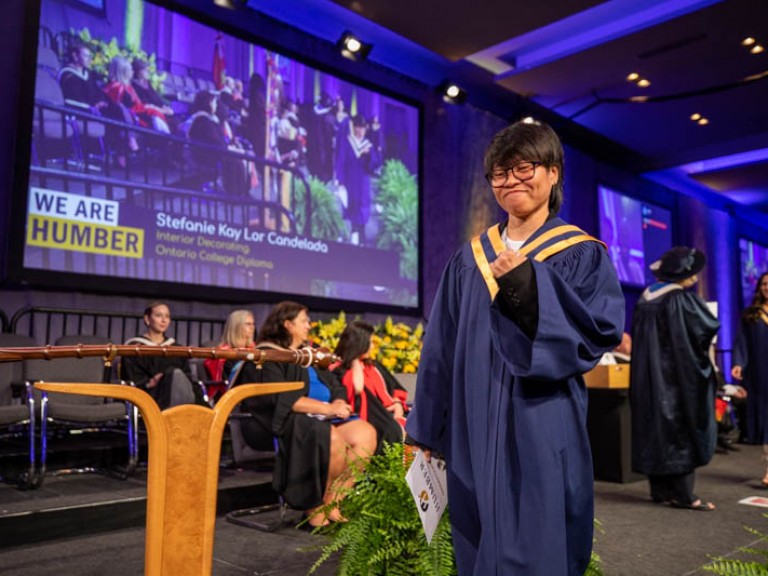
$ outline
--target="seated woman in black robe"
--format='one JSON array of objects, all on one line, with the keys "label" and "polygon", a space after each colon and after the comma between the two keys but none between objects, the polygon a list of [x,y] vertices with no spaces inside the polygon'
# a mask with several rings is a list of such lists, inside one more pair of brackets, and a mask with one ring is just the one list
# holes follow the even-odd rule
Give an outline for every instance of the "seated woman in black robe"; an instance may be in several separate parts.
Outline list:
[{"label": "seated woman in black robe", "polygon": [[373,326],[363,321],[352,321],[342,333],[334,353],[342,359],[341,363],[333,367],[335,373],[347,391],[347,400],[362,419],[371,423],[376,428],[378,440],[377,451],[380,450],[383,442],[401,442],[404,437],[405,413],[407,392],[384,366],[371,359],[372,337],[374,330]]},{"label": "seated woman in black robe", "polygon": [[[137,387],[145,390],[155,399],[161,410],[181,404],[195,404],[206,405],[203,392],[200,386],[193,384],[188,360],[184,358],[168,357],[138,357],[125,356],[121,360],[120,367],[121,379],[135,383]],[[181,346],[172,338],[167,337],[165,333],[172,321],[168,305],[162,302],[153,302],[145,309],[143,317],[148,332],[125,341],[127,345],[152,346]]]},{"label": "seated woman in black robe", "polygon": [[[227,373],[238,373],[233,384],[304,381],[304,389],[266,397],[262,396],[246,400],[245,405],[253,417],[251,425],[242,430],[248,445],[261,449],[270,443],[274,434],[278,441],[278,451],[273,486],[291,507],[306,511],[309,525],[318,526],[342,519],[337,509],[327,510],[342,497],[350,486],[347,474],[350,467],[362,465],[373,453],[376,447],[376,431],[370,424],[358,418],[352,418],[352,408],[345,400],[345,390],[331,372],[311,367],[307,368],[291,364],[267,362],[260,368],[248,361],[239,369],[228,366]],[[260,329],[257,348],[297,349],[306,342],[310,328],[307,308],[298,303],[286,301],[274,306]]]}]

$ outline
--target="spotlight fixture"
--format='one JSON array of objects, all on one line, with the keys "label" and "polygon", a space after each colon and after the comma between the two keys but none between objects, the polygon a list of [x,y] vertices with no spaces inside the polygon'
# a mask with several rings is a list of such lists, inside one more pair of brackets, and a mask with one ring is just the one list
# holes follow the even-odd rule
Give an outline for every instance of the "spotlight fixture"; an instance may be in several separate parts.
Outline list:
[{"label": "spotlight fixture", "polygon": [[247,0],[213,0],[213,4],[225,8],[232,10],[238,10],[246,7],[247,3]]},{"label": "spotlight fixture", "polygon": [[643,88],[647,88],[651,84],[649,80],[641,77],[639,73],[635,72],[631,72],[631,73],[627,75],[626,80],[629,82],[635,83],[638,87]]},{"label": "spotlight fixture", "polygon": [[345,31],[337,43],[342,55],[347,58],[352,60],[361,61],[366,59],[373,45],[365,43],[349,31]]},{"label": "spotlight fixture", "polygon": [[699,113],[695,113],[690,115],[690,120],[699,125],[704,126],[708,124],[709,124],[709,119],[703,116],[703,115]]},{"label": "spotlight fixture", "polygon": [[458,85],[452,82],[446,81],[439,85],[438,89],[442,97],[444,102],[451,104],[461,104],[467,99],[467,93]]}]

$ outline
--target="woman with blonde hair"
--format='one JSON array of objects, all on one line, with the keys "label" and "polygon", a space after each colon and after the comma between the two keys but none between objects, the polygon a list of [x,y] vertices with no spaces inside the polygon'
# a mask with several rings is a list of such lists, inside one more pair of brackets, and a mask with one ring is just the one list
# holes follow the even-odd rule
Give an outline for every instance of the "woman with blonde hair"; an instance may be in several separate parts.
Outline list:
[{"label": "woman with blonde hair", "polygon": [[[226,321],[220,341],[217,347],[225,349],[242,348],[254,348],[255,320],[253,313],[248,310],[241,309],[231,312]],[[222,381],[228,377],[224,372],[225,360],[221,359],[206,359],[204,363],[205,368],[210,378],[215,381]]]}]

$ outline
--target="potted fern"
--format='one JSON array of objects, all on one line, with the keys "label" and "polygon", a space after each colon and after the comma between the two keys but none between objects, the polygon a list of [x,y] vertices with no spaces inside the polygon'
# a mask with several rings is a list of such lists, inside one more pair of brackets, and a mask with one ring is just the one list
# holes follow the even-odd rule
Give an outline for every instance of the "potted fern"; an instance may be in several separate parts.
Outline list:
[{"label": "potted fern", "polygon": [[403,576],[417,574],[425,576],[449,576],[457,574],[453,552],[448,513],[444,513],[430,544],[426,541],[421,522],[404,477],[409,458],[404,459],[406,453],[402,444],[386,444],[382,454],[373,457],[363,471],[360,467],[352,467],[355,484],[340,504],[341,513],[348,520],[315,530],[330,536],[330,542],[322,547],[321,555],[310,571],[310,575],[338,551],[338,576]]},{"label": "potted fern", "polygon": [[[315,529],[316,532],[330,536],[329,543],[321,547],[321,555],[308,573],[313,573],[334,555],[338,554],[337,576],[451,576],[457,574],[452,543],[448,511],[443,514],[431,542],[427,543],[421,522],[409,488],[405,480],[405,474],[412,458],[409,447],[399,444],[385,444],[382,454],[373,456],[365,468],[350,466],[355,482],[338,507],[347,521]],[[585,576],[603,576],[599,557],[593,552]]]},{"label": "potted fern", "polygon": [[[768,550],[749,547],[739,548],[740,552],[761,556],[765,562],[749,561],[720,557],[714,558],[712,563],[702,567],[702,569],[723,576],[768,576]],[[768,535],[756,529],[744,526],[745,530],[757,538],[765,544],[768,543]],[[768,514],[764,514],[763,517],[768,518]]]}]

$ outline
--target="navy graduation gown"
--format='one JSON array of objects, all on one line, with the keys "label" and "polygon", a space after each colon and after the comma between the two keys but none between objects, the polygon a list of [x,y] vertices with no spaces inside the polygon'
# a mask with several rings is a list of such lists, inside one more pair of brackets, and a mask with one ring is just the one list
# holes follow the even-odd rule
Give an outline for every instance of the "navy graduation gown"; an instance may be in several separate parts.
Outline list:
[{"label": "navy graduation gown", "polygon": [[634,310],[632,358],[630,366],[630,399],[632,415],[632,466],[634,471],[649,475],[684,475],[709,462],[714,454],[716,439],[716,421],[714,415],[716,376],[709,357],[709,347],[720,325],[701,298],[677,285],[659,283],[646,289]]},{"label": "navy graduation gown", "polygon": [[[453,256],[443,274],[425,336],[418,375],[414,407],[405,428],[416,442],[446,456],[451,523],[458,570],[460,576],[531,575],[540,576],[581,575],[588,565],[592,544],[593,512],[593,473],[590,447],[586,429],[587,394],[581,375],[592,368],[603,354],[619,344],[623,328],[624,300],[616,274],[605,249],[594,241],[573,244],[542,262],[529,258],[534,289],[529,291],[538,313],[534,323],[518,323],[501,302],[505,294],[489,295],[488,271],[477,268],[472,245],[466,245]],[[565,222],[554,217],[529,238],[522,250]],[[483,245],[490,261],[493,257],[484,234]]]},{"label": "navy graduation gown", "polygon": [[746,422],[747,440],[752,443],[768,444],[768,377],[768,312],[762,310],[759,316],[754,322],[742,318],[739,332],[733,354],[733,364],[741,366],[743,370],[743,385],[748,392],[746,402],[747,413]]}]

